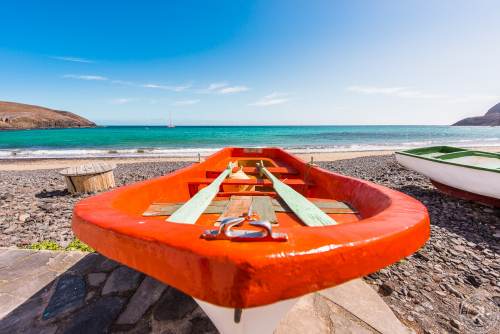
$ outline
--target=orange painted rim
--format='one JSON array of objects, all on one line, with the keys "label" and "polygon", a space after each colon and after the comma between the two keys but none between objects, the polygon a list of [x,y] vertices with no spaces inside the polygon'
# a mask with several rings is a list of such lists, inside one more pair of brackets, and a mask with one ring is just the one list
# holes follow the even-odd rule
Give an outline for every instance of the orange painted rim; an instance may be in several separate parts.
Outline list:
[{"label": "orange painted rim", "polygon": [[[194,297],[219,306],[242,308],[264,305],[327,288],[369,274],[387,266],[417,251],[429,239],[430,227],[427,209],[418,201],[404,194],[370,182],[341,175],[314,167],[278,148],[270,148],[249,151],[239,148],[226,148],[211,156],[204,162],[187,167],[165,176],[137,183],[84,199],[75,205],[73,217],[73,230],[80,239],[104,255],[166,283]],[[142,212],[154,201],[185,201],[189,199],[188,180],[205,176],[208,170],[222,169],[228,160],[265,157],[297,171],[297,178],[305,178],[316,185],[300,190],[308,197],[333,199],[347,202],[360,212],[359,219],[332,226],[308,227],[296,223],[296,219],[285,214],[279,215],[280,225],[276,231],[288,234],[289,242],[261,242],[239,243],[227,241],[209,241],[199,238],[213,217],[206,217],[194,225],[167,223],[164,217],[143,217]]]}]

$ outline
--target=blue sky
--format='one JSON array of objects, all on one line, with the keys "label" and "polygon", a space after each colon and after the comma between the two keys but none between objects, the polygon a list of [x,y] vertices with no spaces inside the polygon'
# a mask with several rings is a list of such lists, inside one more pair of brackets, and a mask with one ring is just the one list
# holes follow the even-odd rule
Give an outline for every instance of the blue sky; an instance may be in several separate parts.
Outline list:
[{"label": "blue sky", "polygon": [[0,100],[22,102],[75,112],[102,124],[161,124],[166,122],[170,111],[176,124],[448,124],[466,116],[482,114],[500,99],[500,29],[498,25],[499,1],[307,1],[303,0],[263,1],[201,1],[80,1],[12,1],[2,3],[0,26]]}]

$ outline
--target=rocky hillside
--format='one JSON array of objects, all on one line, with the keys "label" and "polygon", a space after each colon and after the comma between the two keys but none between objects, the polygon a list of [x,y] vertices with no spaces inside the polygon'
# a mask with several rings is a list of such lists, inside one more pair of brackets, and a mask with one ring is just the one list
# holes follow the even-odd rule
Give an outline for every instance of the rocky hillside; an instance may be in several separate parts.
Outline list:
[{"label": "rocky hillside", "polygon": [[65,111],[54,110],[37,106],[11,102],[4,102],[0,101],[0,129],[23,129],[46,128],[66,128],[89,127],[95,127],[96,124],[78,115]]},{"label": "rocky hillside", "polygon": [[483,116],[472,117],[466,118],[452,125],[455,126],[500,126],[500,102],[488,110],[488,112]]}]

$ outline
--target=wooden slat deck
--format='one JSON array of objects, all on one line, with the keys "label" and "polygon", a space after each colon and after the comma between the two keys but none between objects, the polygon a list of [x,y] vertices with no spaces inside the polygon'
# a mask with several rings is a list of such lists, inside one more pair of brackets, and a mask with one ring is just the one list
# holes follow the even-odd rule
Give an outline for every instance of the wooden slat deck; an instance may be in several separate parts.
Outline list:
[{"label": "wooden slat deck", "polygon": [[250,208],[252,205],[253,196],[232,196],[225,207],[221,214],[217,220],[217,222],[221,222],[223,219],[227,218],[242,217],[248,215]]},{"label": "wooden slat deck", "polygon": [[[327,214],[357,214],[358,212],[349,207],[346,203],[332,200],[327,200],[313,199],[310,201]],[[170,215],[183,205],[185,202],[165,203],[159,202],[157,203],[152,203],[143,214],[143,216],[165,216]],[[221,214],[230,200],[224,199],[216,199],[210,203],[210,204],[203,213],[206,214]],[[282,200],[271,198],[271,204],[275,213],[283,212],[287,213],[292,212]],[[253,192],[249,195],[244,195],[236,192],[232,195],[228,195],[228,197],[247,196],[252,196]],[[264,196],[253,196],[254,201],[260,197],[264,198],[269,196],[262,195]],[[267,217],[271,216],[266,214]]]}]

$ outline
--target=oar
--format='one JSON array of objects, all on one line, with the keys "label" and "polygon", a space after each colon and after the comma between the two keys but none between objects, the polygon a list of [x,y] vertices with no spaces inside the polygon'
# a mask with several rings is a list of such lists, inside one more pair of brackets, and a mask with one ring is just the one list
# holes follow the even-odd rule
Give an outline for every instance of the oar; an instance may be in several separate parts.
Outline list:
[{"label": "oar", "polygon": [[234,162],[230,162],[225,170],[211,183],[207,186],[196,193],[190,200],[185,203],[170,216],[167,220],[169,222],[189,224],[194,224],[209,205],[217,194],[222,183],[230,174],[233,168],[237,166]]},{"label": "oar", "polygon": [[312,226],[318,226],[335,225],[337,222],[299,193],[287,185],[282,182],[264,167],[262,162],[257,165],[257,166],[262,174],[264,174],[272,183],[274,189],[281,198],[287,205],[302,221],[305,225]]}]

